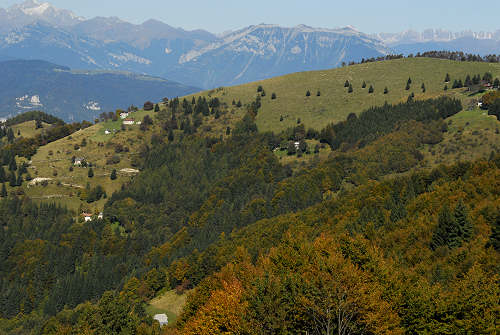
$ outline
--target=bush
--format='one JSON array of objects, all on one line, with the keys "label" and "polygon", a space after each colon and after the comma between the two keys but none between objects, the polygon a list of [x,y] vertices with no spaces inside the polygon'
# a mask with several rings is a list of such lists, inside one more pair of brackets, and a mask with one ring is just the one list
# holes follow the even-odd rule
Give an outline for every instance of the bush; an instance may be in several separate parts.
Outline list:
[{"label": "bush", "polygon": [[150,111],[154,109],[154,104],[150,101],[148,101],[144,103],[144,110],[146,111]]},{"label": "bush", "polygon": [[117,155],[113,155],[113,156],[108,158],[106,162],[107,165],[112,165],[120,163],[121,160],[119,156]]}]

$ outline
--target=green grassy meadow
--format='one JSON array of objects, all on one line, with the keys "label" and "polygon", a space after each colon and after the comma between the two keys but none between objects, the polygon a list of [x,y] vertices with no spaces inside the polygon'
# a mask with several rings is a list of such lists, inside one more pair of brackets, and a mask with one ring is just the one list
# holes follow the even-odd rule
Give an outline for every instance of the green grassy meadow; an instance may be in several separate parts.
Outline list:
[{"label": "green grassy meadow", "polygon": [[159,295],[148,303],[146,307],[146,313],[152,316],[163,313],[167,315],[169,320],[169,325],[173,325],[176,321],[180,314],[186,302],[187,297],[190,291],[187,291],[182,294],[177,294],[175,290],[171,290]]},{"label": "green grassy meadow", "polygon": [[[407,58],[402,59],[354,65],[330,70],[296,73],[261,81],[233,87],[225,87],[214,90],[202,92],[203,96],[218,97],[230,106],[233,100],[240,101],[245,104],[255,100],[259,84],[263,87],[266,94],[262,99],[262,107],[257,116],[256,122],[260,131],[273,131],[277,132],[296,125],[298,118],[307,127],[321,129],[328,123],[344,120],[349,113],[358,113],[372,106],[382,105],[386,102],[395,103],[405,101],[412,91],[417,99],[436,97],[443,94],[456,95],[465,90],[461,89],[450,90],[454,79],[464,80],[466,76],[491,72],[495,78],[500,76],[500,64],[472,62],[459,62],[428,58]],[[444,93],[444,79],[448,72],[452,80],[448,85],[449,90]],[[346,80],[353,84],[353,92],[349,94],[344,86]],[[413,80],[410,90],[405,90],[407,81],[409,77]],[[374,94],[367,93],[371,84],[374,88]],[[421,84],[425,84],[426,92],[422,93]],[[271,99],[272,93],[276,93],[277,99]],[[362,88],[362,81],[366,81],[366,88]],[[390,91],[384,95],[385,86]],[[305,97],[309,89],[311,96]],[[316,96],[319,90],[321,96]],[[283,121],[279,120],[283,115]]]}]

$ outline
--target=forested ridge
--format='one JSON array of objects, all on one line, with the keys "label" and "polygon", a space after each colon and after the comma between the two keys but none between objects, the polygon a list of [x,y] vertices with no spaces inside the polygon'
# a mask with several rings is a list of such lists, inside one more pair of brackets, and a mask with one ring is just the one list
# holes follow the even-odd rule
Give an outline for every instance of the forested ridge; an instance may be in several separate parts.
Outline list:
[{"label": "forested ridge", "polygon": [[[73,213],[59,206],[34,204],[30,199],[13,196],[0,200],[0,330],[14,334],[334,334],[494,334],[498,332],[500,221],[500,155],[492,154],[489,160],[443,165],[429,171],[419,169],[422,158],[419,147],[440,142],[448,128],[444,120],[463,108],[458,100],[443,98],[372,108],[339,124],[328,125],[314,136],[337,150],[325,161],[314,160],[296,171],[281,163],[272,151],[282,142],[305,136],[303,126],[278,134],[257,132],[254,121],[260,107],[258,100],[247,106],[247,115],[224,137],[204,137],[185,129],[172,136],[177,109],[188,110],[187,104],[174,103],[175,107],[158,116],[165,130],[154,138],[154,143],[144,143],[137,157],[142,172],[107,200],[104,220],[76,223]],[[146,314],[143,304],[161,291],[194,289],[175,327],[161,328]],[[200,108],[218,103],[200,101]]]}]

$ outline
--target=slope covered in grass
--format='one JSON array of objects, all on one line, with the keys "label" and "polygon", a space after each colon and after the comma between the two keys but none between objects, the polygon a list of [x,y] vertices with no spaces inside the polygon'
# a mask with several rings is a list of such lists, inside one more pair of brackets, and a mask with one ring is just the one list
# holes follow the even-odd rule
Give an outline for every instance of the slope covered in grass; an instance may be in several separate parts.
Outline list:
[{"label": "slope covered in grass", "polygon": [[[205,96],[217,97],[231,106],[233,101],[245,104],[255,100],[259,86],[263,87],[265,95],[262,99],[262,107],[257,117],[256,121],[260,131],[279,131],[296,125],[298,119],[308,127],[312,127],[318,130],[330,122],[337,122],[345,119],[349,113],[358,113],[372,106],[382,105],[386,102],[395,103],[406,100],[409,94],[414,93],[417,99],[435,97],[443,94],[456,95],[466,89],[450,90],[455,79],[464,81],[467,75],[482,75],[486,72],[491,72],[494,78],[500,76],[500,64],[472,62],[460,62],[428,58],[407,58],[387,61],[360,64],[329,70],[297,73],[243,85],[203,92]],[[446,73],[450,75],[451,81],[448,85],[449,91],[444,91]],[[353,92],[348,94],[348,88],[343,86],[347,80],[353,85]],[[406,85],[409,77],[412,81],[410,89],[406,91]],[[374,93],[368,93],[370,86],[374,87]],[[422,84],[425,84],[426,91],[422,92]],[[272,93],[276,93],[276,99],[272,99]],[[389,93],[384,94],[386,86]],[[305,95],[309,89],[310,97]],[[362,88],[364,81],[367,87]],[[317,96],[319,90],[321,96]]]}]

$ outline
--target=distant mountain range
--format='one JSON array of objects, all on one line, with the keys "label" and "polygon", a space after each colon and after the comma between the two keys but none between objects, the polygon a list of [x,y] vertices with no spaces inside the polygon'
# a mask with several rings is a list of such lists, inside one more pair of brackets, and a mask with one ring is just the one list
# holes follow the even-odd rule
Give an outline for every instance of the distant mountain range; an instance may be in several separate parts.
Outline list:
[{"label": "distant mountain range", "polygon": [[30,59],[41,59],[75,69],[110,70],[128,71],[162,77],[188,85],[205,88],[234,85],[299,71],[325,69],[339,66],[343,63],[394,53],[415,53],[438,49],[444,49],[483,54],[500,53],[500,32],[486,33],[464,32],[458,33],[442,30],[427,30],[423,32],[383,33],[372,35],[364,34],[351,27],[332,29],[319,29],[301,25],[291,28],[262,24],[252,26],[218,36],[203,30],[186,31],[155,20],[150,20],[138,25],[132,24],[115,17],[108,18],[100,17],[85,19],[67,10],[56,8],[48,3],[30,0],[0,11],[0,61],[11,58]]},{"label": "distant mountain range", "polygon": [[456,32],[440,29],[428,29],[421,32],[410,30],[399,33],[383,33],[372,35],[372,37],[380,40],[395,53],[400,53],[407,54],[437,50],[460,51],[468,53],[484,55],[491,54],[500,54],[500,30],[493,32],[480,32],[466,31]]},{"label": "distant mountain range", "polygon": [[41,59],[73,68],[124,70],[164,77],[172,80],[206,88],[243,83],[293,72],[337,67],[343,62],[354,61],[387,54],[389,50],[378,40],[349,27],[340,29],[316,29],[305,26],[289,28],[263,24],[249,27],[220,36],[202,30],[186,31],[152,19],[140,25],[135,25],[116,18],[95,18],[86,20],[69,11],[55,8],[49,4],[32,0],[0,11],[0,54],[23,59]]},{"label": "distant mountain range", "polygon": [[199,91],[199,88],[187,86],[155,77],[112,71],[74,71],[68,68],[43,61],[16,60],[0,62],[0,118],[8,117],[24,111],[35,110],[46,111],[67,121],[93,120],[99,113],[113,111],[118,108],[126,108],[132,104],[141,106],[146,100],[158,101],[162,98],[180,96]]}]

